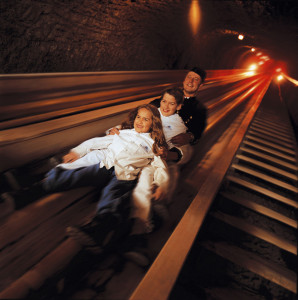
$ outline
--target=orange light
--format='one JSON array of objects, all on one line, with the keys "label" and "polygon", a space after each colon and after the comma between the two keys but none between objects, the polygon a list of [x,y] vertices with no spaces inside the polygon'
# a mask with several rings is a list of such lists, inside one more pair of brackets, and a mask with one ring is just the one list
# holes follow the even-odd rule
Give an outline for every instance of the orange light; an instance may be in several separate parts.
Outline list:
[{"label": "orange light", "polygon": [[253,71],[257,69],[257,65],[256,64],[252,64],[249,68],[250,71]]},{"label": "orange light", "polygon": [[280,81],[284,79],[285,78],[281,75],[279,75],[278,77],[277,75],[277,80]]},{"label": "orange light", "polygon": [[262,55],[262,52],[259,52],[255,55],[258,56]]},{"label": "orange light", "polygon": [[193,34],[196,35],[198,31],[200,21],[201,17],[201,11],[199,5],[198,0],[192,0],[190,9],[189,14],[189,20]]},{"label": "orange light", "polygon": [[238,37],[239,40],[243,40],[244,38],[245,37],[241,34],[239,34]]},{"label": "orange light", "polygon": [[251,48],[251,52],[255,52],[256,49],[255,48]]},{"label": "orange light", "polygon": [[278,68],[274,71],[279,72],[281,72],[282,69],[280,68]]}]

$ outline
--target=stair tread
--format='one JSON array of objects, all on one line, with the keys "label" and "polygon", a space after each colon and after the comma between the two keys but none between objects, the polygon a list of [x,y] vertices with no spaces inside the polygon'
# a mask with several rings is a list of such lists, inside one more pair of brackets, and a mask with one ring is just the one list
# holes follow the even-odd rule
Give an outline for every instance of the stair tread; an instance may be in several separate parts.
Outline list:
[{"label": "stair tread", "polygon": [[297,280],[297,276],[294,272],[283,267],[266,260],[259,256],[251,252],[241,249],[236,246],[230,245],[224,242],[216,242],[206,241],[202,242],[202,246],[207,249],[224,258],[229,260],[234,263],[253,272],[266,279],[269,280],[294,293],[297,293],[297,288],[296,284]]}]

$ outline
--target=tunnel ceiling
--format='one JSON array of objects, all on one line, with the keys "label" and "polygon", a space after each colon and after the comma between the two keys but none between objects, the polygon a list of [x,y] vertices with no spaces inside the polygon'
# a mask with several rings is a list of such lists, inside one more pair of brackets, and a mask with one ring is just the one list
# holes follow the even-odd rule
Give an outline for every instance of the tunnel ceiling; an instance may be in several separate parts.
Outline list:
[{"label": "tunnel ceiling", "polygon": [[[201,0],[197,1],[175,0],[134,0],[33,0],[24,0],[20,1],[1,1],[0,36],[2,50],[0,58],[1,73],[73,72],[82,71],[136,70],[157,69],[181,69],[196,65],[209,69],[234,68],[236,53],[232,50],[246,44],[263,48],[276,59],[285,60],[291,73],[297,75],[297,19],[298,5],[296,0]],[[197,34],[192,33],[188,21],[191,2],[197,2],[201,13]],[[236,38],[238,33],[244,33],[245,39],[240,42]]]}]

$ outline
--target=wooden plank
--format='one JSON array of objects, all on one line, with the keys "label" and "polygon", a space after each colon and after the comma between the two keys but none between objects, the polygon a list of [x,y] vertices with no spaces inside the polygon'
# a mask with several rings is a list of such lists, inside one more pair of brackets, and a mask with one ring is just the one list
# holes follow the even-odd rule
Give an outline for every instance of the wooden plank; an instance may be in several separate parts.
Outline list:
[{"label": "wooden plank", "polygon": [[36,290],[40,288],[46,280],[64,268],[81,249],[81,246],[72,239],[68,239],[64,242],[52,252],[39,262],[35,267],[31,269],[0,293],[0,299],[24,299],[28,294],[32,290]]},{"label": "wooden plank", "polygon": [[235,156],[238,159],[247,162],[251,164],[262,168],[275,173],[283,176],[289,179],[291,179],[297,181],[298,179],[297,175],[292,173],[287,172],[273,166],[259,161],[251,158],[244,155],[239,154]]},{"label": "wooden plank", "polygon": [[[160,96],[162,89],[156,92],[144,93],[139,93],[133,96],[123,97],[121,99],[119,94],[117,99],[107,100],[101,102],[97,102],[89,104],[82,105],[85,101],[86,95],[79,95],[81,104],[74,107],[69,107],[61,109],[57,107],[51,111],[45,111],[44,113],[42,109],[36,109],[37,113],[34,114],[34,112],[28,116],[21,116],[17,118],[10,119],[0,122],[0,130],[12,128],[19,126],[23,126],[36,123],[38,122],[42,122],[63,117],[70,115],[81,113],[92,110],[99,109],[109,106],[113,106],[136,101],[147,99],[147,98],[154,99]],[[23,104],[24,108],[22,109],[27,110],[26,105],[28,104]],[[62,101],[65,99],[60,99],[58,100]]]},{"label": "wooden plank", "polygon": [[60,212],[44,222],[30,232],[15,241],[0,252],[0,284],[1,290],[21,276],[57,247],[65,240],[65,230],[68,225],[80,224],[89,217],[89,218],[95,213],[96,204],[90,201],[91,196],[89,195],[65,210]]},{"label": "wooden plank", "polygon": [[216,243],[208,241],[203,243],[202,242],[202,246],[211,251],[224,258],[229,260],[234,263],[268,280],[273,282],[286,289],[294,293],[297,293],[297,276],[294,272],[283,267],[275,264],[270,261],[264,259],[253,253],[246,251],[234,246],[223,243]]},{"label": "wooden plank", "polygon": [[242,195],[239,197],[226,191],[225,192],[221,192],[221,195],[226,198],[236,203],[254,211],[258,213],[266,216],[270,218],[278,221],[284,224],[296,229],[298,228],[297,221],[297,220],[292,219],[285,216],[281,214],[262,205],[256,203],[247,198]]},{"label": "wooden plank", "polygon": [[212,212],[211,215],[217,219],[222,221],[225,223],[230,225],[251,235],[258,238],[263,240],[284,250],[297,256],[297,246],[296,244],[281,237],[267,230],[251,224],[240,218],[235,217],[221,212]]},{"label": "wooden plank", "polygon": [[266,152],[277,156],[280,158],[287,159],[285,160],[291,161],[295,163],[296,163],[296,158],[288,155],[282,154],[284,153],[279,152],[267,147],[262,146],[258,144],[245,140],[243,142],[244,144],[255,148]]},{"label": "wooden plank", "polygon": [[264,139],[271,142],[276,143],[280,145],[288,148],[295,149],[294,143],[291,141],[286,140],[286,141],[275,136],[270,136],[266,131],[264,134],[259,132],[256,130],[251,129],[247,132],[250,134],[262,139]]},{"label": "wooden plank", "polygon": [[266,175],[262,173],[246,167],[242,166],[238,164],[232,164],[232,166],[230,166],[236,170],[237,170],[253,176],[257,178],[261,179],[275,185],[288,190],[289,191],[296,193],[298,193],[298,188],[292,185],[288,184],[283,181],[274,178],[274,177]]},{"label": "wooden plank", "polygon": [[72,203],[85,196],[92,191],[92,188],[84,188],[76,189],[61,193],[52,194],[41,199],[27,206],[23,209],[17,211],[10,216],[6,219],[4,224],[1,224],[0,229],[0,249],[5,248],[8,244],[13,242],[22,236],[26,234],[36,227],[45,222],[56,214],[60,211],[67,207]]},{"label": "wooden plank", "polygon": [[[263,127],[271,128],[273,130],[281,132],[279,133],[283,133],[287,135],[288,135],[289,131],[291,128],[288,126],[277,125],[277,124],[264,119],[260,119],[259,117],[256,117],[253,122],[254,125],[256,123]],[[282,120],[278,120],[281,122],[282,122]]]},{"label": "wooden plank", "polygon": [[264,153],[257,151],[251,149],[246,147],[241,146],[239,149],[244,152],[252,154],[259,157],[259,158],[267,160],[286,168],[294,171],[298,171],[298,166],[297,168],[296,164],[291,164],[286,162],[282,160],[280,160],[272,156],[264,154]]},{"label": "wooden plank", "polygon": [[276,145],[276,144],[265,141],[262,139],[256,138],[248,134],[248,135],[244,138],[249,139],[255,142],[259,142],[260,143],[278,150],[289,154],[295,156],[296,154],[297,153],[293,150],[283,147]]},{"label": "wooden plank", "polygon": [[235,177],[233,176],[227,176],[227,179],[237,184],[256,192],[266,196],[272,199],[286,204],[292,207],[297,208],[298,208],[298,202],[288,198],[264,188],[261,187],[246,181]]},{"label": "wooden plank", "polygon": [[274,137],[280,140],[282,140],[289,143],[294,144],[294,141],[292,135],[281,135],[277,132],[274,130],[267,129],[265,130],[260,126],[256,124],[254,124],[250,126],[250,129],[257,132],[262,133],[269,136]]}]

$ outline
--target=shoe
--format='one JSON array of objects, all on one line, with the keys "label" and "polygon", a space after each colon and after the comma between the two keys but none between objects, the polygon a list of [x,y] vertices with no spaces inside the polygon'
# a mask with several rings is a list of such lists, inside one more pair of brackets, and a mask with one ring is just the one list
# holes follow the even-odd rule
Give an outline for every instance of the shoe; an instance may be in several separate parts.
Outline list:
[{"label": "shoe", "polygon": [[82,226],[70,226],[66,228],[66,232],[69,237],[75,240],[83,247],[88,251],[92,253],[97,255],[102,253],[111,241],[115,233],[115,224],[112,217],[107,217],[101,218],[95,217],[92,221]]},{"label": "shoe", "polygon": [[151,263],[151,261],[147,252],[147,240],[145,236],[146,235],[132,235],[127,238],[119,248],[121,249],[121,254],[125,259],[133,262],[139,266],[142,267],[148,267]]}]

